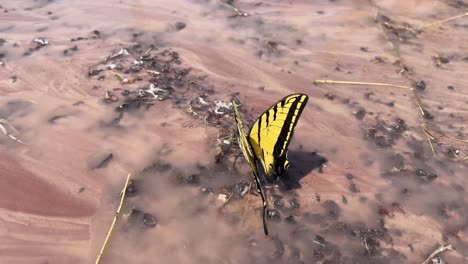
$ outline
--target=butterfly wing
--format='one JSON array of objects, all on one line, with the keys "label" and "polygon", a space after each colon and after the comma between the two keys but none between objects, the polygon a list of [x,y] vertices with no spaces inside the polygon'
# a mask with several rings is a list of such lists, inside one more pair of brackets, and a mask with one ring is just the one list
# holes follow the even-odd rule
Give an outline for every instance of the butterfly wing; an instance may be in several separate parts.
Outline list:
[{"label": "butterfly wing", "polygon": [[263,113],[253,125],[249,133],[248,139],[255,155],[261,162],[265,172],[269,176],[274,175],[279,176],[290,166],[286,156],[289,144],[293,135],[294,129],[304,108],[307,103],[309,97],[305,94],[292,94],[283,98]]},{"label": "butterfly wing", "polygon": [[256,184],[258,192],[262,199],[263,210],[262,215],[264,231],[265,235],[268,235],[268,231],[266,223],[266,219],[267,203],[263,192],[261,187],[258,173],[258,169],[256,163],[256,159],[253,151],[245,133],[243,129],[242,119],[241,118],[235,102],[232,101],[239,137],[238,138],[238,144],[245,158],[249,164],[252,170]]}]

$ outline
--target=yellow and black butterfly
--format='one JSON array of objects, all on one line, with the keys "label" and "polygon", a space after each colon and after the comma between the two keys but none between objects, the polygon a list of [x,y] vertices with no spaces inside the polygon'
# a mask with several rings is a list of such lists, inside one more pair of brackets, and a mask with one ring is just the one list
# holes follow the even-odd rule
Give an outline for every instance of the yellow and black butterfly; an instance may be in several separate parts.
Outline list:
[{"label": "yellow and black butterfly", "polygon": [[240,115],[235,102],[233,101],[234,112],[239,135],[238,142],[240,148],[244,156],[248,162],[253,172],[258,191],[262,199],[263,207],[263,223],[265,235],[269,235],[266,223],[267,200],[261,187],[259,176],[259,171],[257,165],[257,160],[261,163],[266,175],[278,177],[282,175],[288,168],[290,164],[287,158],[287,153],[289,144],[293,135],[294,129],[303,110],[308,100],[308,96],[304,94],[292,94],[283,98],[264,112],[254,123],[250,130],[248,137],[244,132]]}]

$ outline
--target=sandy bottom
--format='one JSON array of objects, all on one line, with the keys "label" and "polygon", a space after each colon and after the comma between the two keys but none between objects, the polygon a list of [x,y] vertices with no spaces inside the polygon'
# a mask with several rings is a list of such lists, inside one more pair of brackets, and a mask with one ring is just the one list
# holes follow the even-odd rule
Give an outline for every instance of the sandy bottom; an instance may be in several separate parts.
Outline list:
[{"label": "sandy bottom", "polygon": [[[468,263],[468,197],[466,193],[468,164],[468,16],[443,24],[419,28],[427,23],[466,13],[468,2],[451,0],[319,1],[181,1],[122,0],[88,1],[0,1],[0,263],[94,263],[119,202],[119,195],[129,171],[133,181],[119,220],[101,263],[422,263],[442,242],[455,248],[438,255],[447,263]],[[260,198],[248,189],[253,180],[247,163],[241,158],[232,166],[240,151],[235,140],[235,123],[228,103],[232,98],[241,103],[241,113],[248,126],[268,107],[284,96],[294,92],[307,93],[310,98],[296,129],[289,155],[292,166],[287,175],[277,182],[266,183],[270,212],[268,221],[270,236],[263,236]],[[382,86],[318,84],[314,80],[334,80],[388,83],[415,88],[414,92],[404,88]]]}]

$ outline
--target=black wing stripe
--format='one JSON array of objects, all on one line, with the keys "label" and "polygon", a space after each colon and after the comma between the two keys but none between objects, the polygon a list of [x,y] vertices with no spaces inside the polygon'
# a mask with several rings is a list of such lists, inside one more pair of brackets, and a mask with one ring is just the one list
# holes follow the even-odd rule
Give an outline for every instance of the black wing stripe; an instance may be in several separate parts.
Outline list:
[{"label": "black wing stripe", "polygon": [[262,119],[262,115],[258,120],[258,134],[257,132],[258,136],[257,134],[258,140],[258,145],[260,146],[261,139],[260,132],[261,134],[261,130],[260,127],[261,129]]},{"label": "black wing stripe", "polygon": [[269,124],[269,119],[270,111],[267,111],[265,116],[266,116],[265,118],[266,124],[267,127]]}]

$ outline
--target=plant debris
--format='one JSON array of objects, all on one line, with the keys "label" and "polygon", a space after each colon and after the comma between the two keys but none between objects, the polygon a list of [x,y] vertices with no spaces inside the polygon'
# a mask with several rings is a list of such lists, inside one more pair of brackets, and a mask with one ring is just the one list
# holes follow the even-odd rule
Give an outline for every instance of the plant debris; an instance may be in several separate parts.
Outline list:
[{"label": "plant debris", "polygon": [[24,144],[25,144],[24,142],[19,139],[14,135],[18,133],[18,132],[6,119],[0,118],[0,129],[3,133],[5,137],[6,136],[19,143]]},{"label": "plant debris", "polygon": [[441,253],[447,250],[455,250],[455,248],[450,244],[441,244],[438,248],[434,250],[422,264],[428,264]]},{"label": "plant debris", "polygon": [[125,214],[124,216],[127,221],[127,222],[131,223],[140,227],[149,228],[155,228],[158,222],[156,218],[152,214],[144,212],[138,209],[134,208],[132,208],[129,213]]}]

